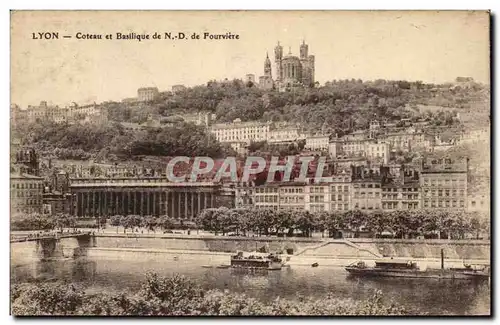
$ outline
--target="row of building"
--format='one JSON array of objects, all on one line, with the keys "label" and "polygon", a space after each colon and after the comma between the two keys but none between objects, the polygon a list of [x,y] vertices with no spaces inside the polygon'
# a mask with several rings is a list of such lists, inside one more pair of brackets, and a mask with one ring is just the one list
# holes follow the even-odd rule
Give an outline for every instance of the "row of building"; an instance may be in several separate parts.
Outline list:
[{"label": "row of building", "polygon": [[339,211],[360,210],[364,212],[427,209],[474,211],[489,212],[489,183],[481,191],[471,188],[469,182],[468,161],[456,163],[443,160],[435,160],[424,164],[419,168],[401,166],[398,172],[389,166],[370,167],[360,166],[352,166],[348,169],[338,170],[328,182],[317,183],[308,180],[304,182],[275,182],[258,185],[254,182],[239,183],[200,181],[193,183],[172,183],[162,174],[113,177],[96,176],[76,177],[62,171],[53,175],[49,180],[36,176],[20,173],[11,173],[11,210],[13,215],[24,213],[68,213],[80,217],[110,216],[116,214],[160,215],[167,214],[177,218],[193,219],[203,208],[224,206],[231,207],[251,207],[315,212],[324,211],[330,212]]},{"label": "row of building", "polygon": [[444,140],[440,131],[425,129],[425,126],[391,127],[382,126],[380,122],[375,120],[371,122],[368,130],[359,130],[341,137],[330,134],[312,134],[298,125],[283,123],[242,122],[239,118],[230,123],[211,124],[209,130],[219,142],[228,144],[239,153],[247,153],[246,149],[251,142],[264,141],[270,144],[290,144],[305,140],[305,150],[325,152],[332,158],[343,159],[347,157],[364,157],[370,160],[387,164],[391,159],[391,153],[416,151],[423,152],[430,152],[443,151],[463,143],[473,143],[477,141],[489,142],[490,136],[489,128],[465,131],[456,129],[456,137]]},{"label": "row of building", "polygon": [[467,162],[456,164],[446,164],[438,160],[435,164],[426,165],[419,171],[412,169],[404,169],[399,176],[392,175],[388,167],[381,167],[375,170],[362,167],[352,167],[351,172],[344,172],[334,177],[332,182],[323,184],[297,183],[284,183],[270,184],[246,190],[246,194],[253,198],[249,201],[237,200],[241,205],[250,204],[264,208],[318,211],[346,211],[351,210],[374,211],[381,211],[427,209],[436,209],[482,211],[489,211],[489,200],[486,193],[469,193],[468,188],[468,175]]},{"label": "row of building", "polygon": [[31,122],[44,121],[51,121],[55,123],[106,123],[108,120],[108,115],[107,110],[96,104],[79,106],[78,104],[74,103],[66,107],[53,106],[48,105],[46,101],[42,101],[39,106],[30,106],[26,109],[22,109],[15,105],[11,106],[11,123],[15,124],[20,121],[27,121]]}]

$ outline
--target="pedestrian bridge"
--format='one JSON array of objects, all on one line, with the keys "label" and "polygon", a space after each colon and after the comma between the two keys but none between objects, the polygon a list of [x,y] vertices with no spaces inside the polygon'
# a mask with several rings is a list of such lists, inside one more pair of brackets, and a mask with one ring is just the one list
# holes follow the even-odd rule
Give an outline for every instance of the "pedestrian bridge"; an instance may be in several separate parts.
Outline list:
[{"label": "pedestrian bridge", "polygon": [[93,232],[76,232],[70,233],[37,234],[15,238],[11,238],[10,242],[11,256],[11,261],[15,264],[22,264],[40,260],[66,258],[71,258],[81,256],[86,256],[87,248],[96,246],[96,240]]},{"label": "pedestrian bridge", "polygon": [[12,236],[10,240],[11,243],[31,241],[35,241],[44,240],[50,239],[57,240],[65,238],[73,238],[89,236],[93,236],[93,232],[75,232],[71,233],[52,233],[46,234],[48,233],[40,234],[34,234],[26,236],[27,235],[21,236]]}]

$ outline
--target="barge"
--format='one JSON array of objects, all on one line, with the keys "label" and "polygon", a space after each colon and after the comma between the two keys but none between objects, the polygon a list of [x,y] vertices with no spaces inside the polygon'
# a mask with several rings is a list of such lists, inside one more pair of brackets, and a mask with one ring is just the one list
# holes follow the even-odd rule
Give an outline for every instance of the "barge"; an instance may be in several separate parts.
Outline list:
[{"label": "barge", "polygon": [[442,251],[441,258],[441,268],[429,268],[421,270],[417,263],[412,261],[389,259],[376,260],[373,267],[367,265],[363,260],[349,265],[345,269],[350,275],[360,277],[386,277],[409,278],[425,278],[462,280],[485,281],[489,280],[490,276],[490,268],[486,265],[473,267],[472,265],[465,265],[461,268],[444,268],[444,256]]},{"label": "barge", "polygon": [[277,270],[281,270],[284,265],[282,258],[278,255],[274,254],[266,254],[254,252],[245,254],[243,252],[239,252],[235,255],[231,256],[231,264],[230,264],[232,268],[253,269]]}]

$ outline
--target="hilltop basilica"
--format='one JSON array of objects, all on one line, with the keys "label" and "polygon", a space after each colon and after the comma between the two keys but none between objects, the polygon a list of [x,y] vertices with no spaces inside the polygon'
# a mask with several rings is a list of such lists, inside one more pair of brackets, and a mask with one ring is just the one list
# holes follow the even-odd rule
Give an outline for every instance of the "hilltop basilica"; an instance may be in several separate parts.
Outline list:
[{"label": "hilltop basilica", "polygon": [[275,57],[274,59],[276,71],[276,79],[273,80],[271,62],[268,54],[265,60],[264,67],[264,75],[259,77],[259,87],[266,89],[277,89],[280,91],[286,91],[291,89],[294,87],[310,87],[314,86],[314,77],[315,69],[314,65],[315,59],[314,55],[308,55],[308,46],[304,41],[300,46],[300,57],[292,55],[290,47],[289,52],[286,56],[283,56],[283,47],[278,43],[274,50]]}]

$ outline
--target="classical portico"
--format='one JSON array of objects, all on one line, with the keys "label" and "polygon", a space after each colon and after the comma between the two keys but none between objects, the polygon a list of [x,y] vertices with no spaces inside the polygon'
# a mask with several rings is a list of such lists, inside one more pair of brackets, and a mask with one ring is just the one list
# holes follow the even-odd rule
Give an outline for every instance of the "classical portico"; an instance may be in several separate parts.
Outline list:
[{"label": "classical portico", "polygon": [[201,211],[206,208],[216,207],[216,197],[220,189],[220,185],[206,182],[190,183],[175,183],[169,182],[165,179],[154,178],[150,179],[124,179],[73,179],[70,186],[72,202],[72,215],[79,217],[86,216],[90,217],[120,215],[148,215],[157,216],[165,214],[175,218],[192,219]]}]

